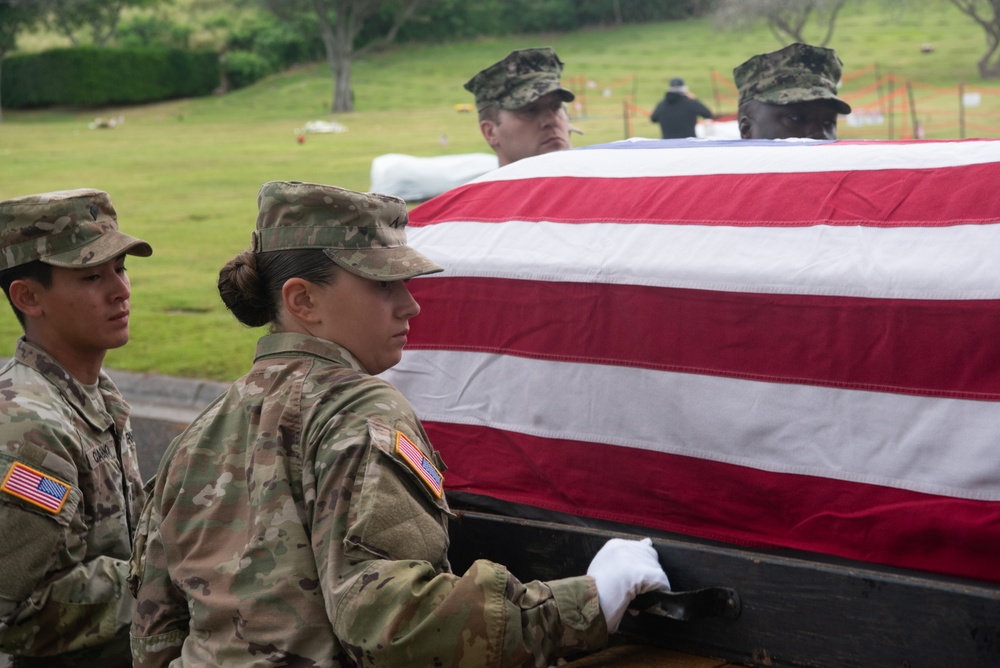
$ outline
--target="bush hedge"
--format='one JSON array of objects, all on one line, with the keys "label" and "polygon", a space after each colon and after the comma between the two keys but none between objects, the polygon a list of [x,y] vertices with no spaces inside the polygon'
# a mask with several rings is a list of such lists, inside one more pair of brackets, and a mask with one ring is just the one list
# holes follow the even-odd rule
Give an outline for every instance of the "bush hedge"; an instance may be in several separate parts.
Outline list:
[{"label": "bush hedge", "polygon": [[5,108],[30,108],[57,105],[97,107],[112,104],[139,104],[176,98],[208,95],[220,85],[220,68],[218,56],[215,52],[157,48],[113,48],[73,47],[56,49],[38,53],[12,55],[3,59],[0,98]]},{"label": "bush hedge", "polygon": [[[414,16],[412,20],[401,28],[398,37],[399,42],[445,42],[457,39],[469,39],[481,36],[573,31],[589,26],[679,20],[701,15],[711,10],[714,0],[436,0]],[[363,44],[376,39],[387,31],[398,8],[396,0],[386,0],[380,4],[380,11],[365,24],[357,42]]]},{"label": "bush hedge", "polygon": [[243,88],[276,71],[276,67],[264,57],[256,53],[245,51],[230,51],[224,56],[223,67],[228,89],[233,90]]}]

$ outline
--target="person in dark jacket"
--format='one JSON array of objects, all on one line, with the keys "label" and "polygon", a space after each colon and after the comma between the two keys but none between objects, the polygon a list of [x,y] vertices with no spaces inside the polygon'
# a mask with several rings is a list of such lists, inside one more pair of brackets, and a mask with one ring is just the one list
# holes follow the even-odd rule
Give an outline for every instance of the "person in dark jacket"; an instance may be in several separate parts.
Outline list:
[{"label": "person in dark jacket", "polygon": [[663,139],[692,137],[696,136],[695,128],[698,118],[713,119],[713,114],[705,105],[690,94],[682,78],[675,78],[670,81],[670,85],[663,100],[659,102],[651,116],[651,121],[660,124]]}]

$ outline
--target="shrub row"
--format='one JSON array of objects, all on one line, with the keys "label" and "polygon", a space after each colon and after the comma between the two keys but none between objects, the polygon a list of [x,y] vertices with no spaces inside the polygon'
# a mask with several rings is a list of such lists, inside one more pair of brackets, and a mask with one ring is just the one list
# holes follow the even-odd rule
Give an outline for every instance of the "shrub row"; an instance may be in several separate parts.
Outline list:
[{"label": "shrub row", "polygon": [[[686,19],[703,14],[713,7],[713,0],[436,0],[401,28],[398,41],[427,42],[444,42],[456,39],[467,39],[481,36],[574,31],[588,26]],[[385,2],[376,16],[364,26],[358,42],[365,43],[384,33],[392,23],[395,3]]]},{"label": "shrub row", "polygon": [[102,106],[112,104],[139,104],[169,99],[209,95],[220,83],[220,68],[218,55],[213,52],[175,49],[74,47],[55,49],[41,53],[19,54],[3,59],[0,98],[5,108],[31,108],[52,105],[87,106]]},{"label": "shrub row", "polygon": [[307,14],[302,16],[292,23],[284,23],[272,16],[263,13],[256,21],[234,28],[226,42],[223,69],[229,89],[233,90],[247,86],[270,74],[285,70],[295,65],[324,59],[325,53],[315,18]]}]

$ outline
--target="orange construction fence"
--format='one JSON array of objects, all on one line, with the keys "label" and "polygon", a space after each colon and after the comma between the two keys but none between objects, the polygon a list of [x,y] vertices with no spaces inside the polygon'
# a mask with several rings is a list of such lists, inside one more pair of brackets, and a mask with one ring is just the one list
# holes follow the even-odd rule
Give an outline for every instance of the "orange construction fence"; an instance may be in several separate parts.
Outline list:
[{"label": "orange construction fence", "polygon": [[[841,79],[839,95],[852,106],[852,113],[841,119],[838,135],[843,138],[875,138],[898,139],[989,137],[1000,137],[1000,86],[964,82],[944,87],[899,78],[892,73],[883,73],[877,63],[844,73]],[[635,105],[635,76],[624,78],[601,89],[604,98],[617,93],[624,113],[626,138],[632,136],[634,115],[650,117],[651,111]],[[735,115],[738,104],[738,93],[730,74],[721,74],[713,70],[711,74],[713,111],[724,120],[729,115]],[[631,91],[620,90],[630,84]]]}]

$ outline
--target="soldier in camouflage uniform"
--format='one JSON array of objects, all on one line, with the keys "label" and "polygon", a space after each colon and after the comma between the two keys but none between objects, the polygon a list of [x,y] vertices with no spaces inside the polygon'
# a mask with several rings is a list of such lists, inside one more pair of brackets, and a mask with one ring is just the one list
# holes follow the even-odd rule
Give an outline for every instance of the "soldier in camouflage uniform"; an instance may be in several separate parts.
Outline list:
[{"label": "soldier in camouflage uniform", "polygon": [[270,181],[259,192],[259,215],[251,246],[223,267],[218,284],[224,303],[243,324],[271,328],[259,341],[253,367],[171,444],[148,491],[133,554],[130,582],[138,601],[131,632],[136,666],[407,666],[547,666],[566,652],[601,647],[636,592],[670,586],[648,542],[614,540],[594,557],[593,574],[558,581],[521,583],[499,564],[479,560],[465,575],[452,574],[447,555],[449,506],[443,493],[444,465],[407,401],[393,386],[373,376],[399,362],[411,319],[421,310],[403,282],[442,269],[405,244],[407,210],[402,199],[314,184]]},{"label": "soldier in camouflage uniform", "polygon": [[777,51],[754,56],[734,69],[734,79],[739,92],[738,122],[742,139],[772,139],[803,138],[833,140],[837,138],[837,114],[851,114],[851,107],[837,96],[837,86],[842,72],[842,63],[834,50],[800,43],[795,43]]},{"label": "soldier in camouflage uniform", "polygon": [[574,94],[561,86],[560,78],[563,66],[553,49],[546,47],[513,51],[502,60],[479,72],[464,85],[465,89],[474,93],[482,135],[496,153],[501,167],[521,159],[555,151],[571,148],[570,127],[565,103],[575,100]]},{"label": "soldier in camouflage uniform", "polygon": [[144,499],[126,403],[101,367],[107,350],[126,344],[129,336],[129,281],[124,268],[124,255],[150,256],[150,245],[118,231],[116,213],[106,192],[82,189],[34,195],[0,202],[0,282],[24,330],[11,361],[0,370],[0,570],[0,651],[12,655],[13,666],[90,666],[112,668],[131,665],[127,632],[135,601],[125,586],[133,533]]}]

